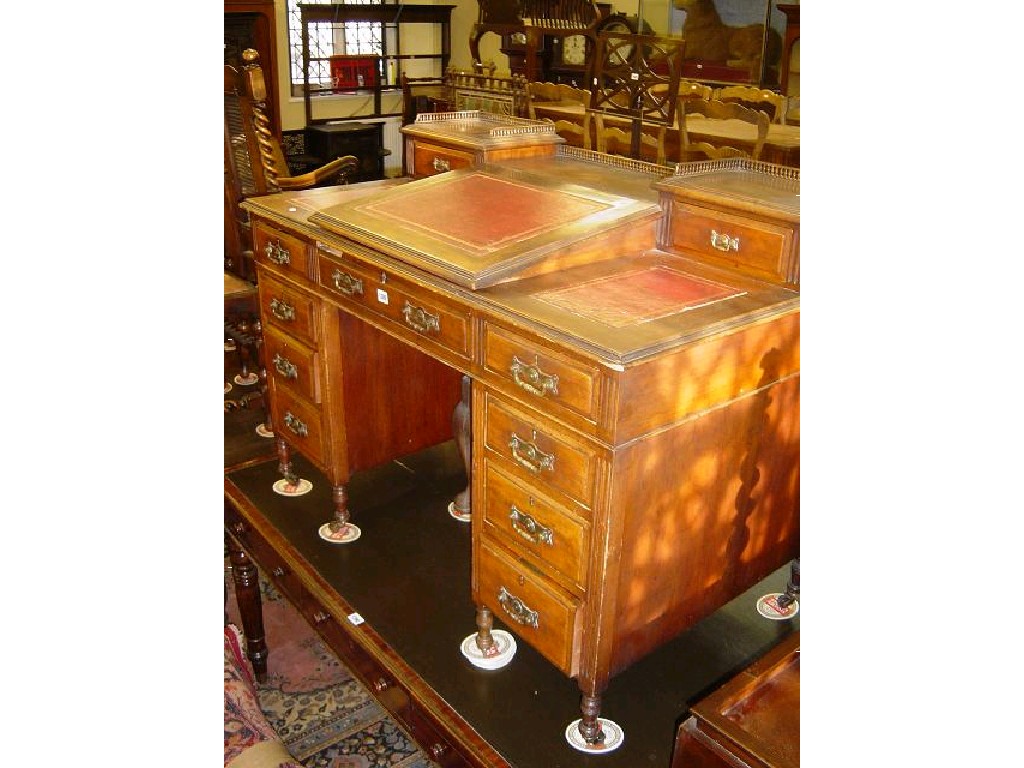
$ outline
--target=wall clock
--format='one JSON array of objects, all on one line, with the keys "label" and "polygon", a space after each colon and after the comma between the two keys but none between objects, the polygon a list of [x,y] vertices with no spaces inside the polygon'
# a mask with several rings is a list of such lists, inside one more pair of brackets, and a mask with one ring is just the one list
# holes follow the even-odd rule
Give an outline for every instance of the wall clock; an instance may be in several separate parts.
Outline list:
[{"label": "wall clock", "polygon": [[561,42],[560,51],[560,63],[567,66],[584,66],[586,62],[586,55],[587,51],[586,38],[584,35],[570,35],[563,38]]}]

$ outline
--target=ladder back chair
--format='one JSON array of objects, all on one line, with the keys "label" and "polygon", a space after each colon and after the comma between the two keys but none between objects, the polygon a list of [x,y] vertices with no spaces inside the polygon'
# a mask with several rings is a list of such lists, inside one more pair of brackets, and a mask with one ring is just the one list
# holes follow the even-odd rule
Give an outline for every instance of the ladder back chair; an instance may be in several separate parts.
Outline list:
[{"label": "ladder back chair", "polygon": [[[556,84],[544,82],[529,82],[527,86],[527,115],[532,120],[545,119],[553,123],[557,133],[568,140],[572,136],[579,136],[579,145],[584,149],[590,150],[593,145],[591,119],[588,109],[590,98],[590,92],[567,84]],[[578,115],[575,111],[562,117],[552,118],[539,118],[536,109],[536,104],[546,104],[578,108]]]},{"label": "ladder back chair", "polygon": [[740,104],[747,107],[764,111],[769,117],[770,122],[781,123],[785,112],[786,102],[786,97],[774,91],[745,85],[723,86],[714,93],[714,98],[721,101]]},{"label": "ladder back chair", "polygon": [[769,126],[769,117],[762,111],[745,107],[739,104],[714,100],[706,101],[680,98],[678,107],[679,125],[680,162],[708,159],[719,159],[733,157],[747,157],[758,160],[766,140]]}]

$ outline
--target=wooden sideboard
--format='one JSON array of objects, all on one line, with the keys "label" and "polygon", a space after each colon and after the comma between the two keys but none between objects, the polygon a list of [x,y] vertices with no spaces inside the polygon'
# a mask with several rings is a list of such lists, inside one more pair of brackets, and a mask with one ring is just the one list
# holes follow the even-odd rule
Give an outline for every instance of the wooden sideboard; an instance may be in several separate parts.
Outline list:
[{"label": "wooden sideboard", "polygon": [[[742,260],[729,267],[665,239],[673,201],[686,199],[700,183],[669,184],[652,196],[622,196],[624,168],[611,166],[604,186],[599,162],[554,156],[559,174],[532,172],[514,164],[488,163],[407,183],[344,187],[257,198],[243,204],[253,219],[270,396],[281,470],[290,473],[295,448],[329,477],[337,530],[358,524],[359,510],[348,510],[347,486],[353,473],[454,437],[462,448],[471,487],[471,586],[478,647],[489,648],[494,614],[564,675],[576,679],[582,696],[580,735],[597,750],[603,735],[600,700],[611,678],[714,611],[797,554],[799,489],[799,296],[782,274],[771,280]],[[707,167],[729,177],[726,186],[756,192],[763,165]],[[735,224],[735,210],[723,215],[723,225]],[[457,408],[468,409],[471,418],[452,418]],[[775,196],[793,195],[771,181]]]}]

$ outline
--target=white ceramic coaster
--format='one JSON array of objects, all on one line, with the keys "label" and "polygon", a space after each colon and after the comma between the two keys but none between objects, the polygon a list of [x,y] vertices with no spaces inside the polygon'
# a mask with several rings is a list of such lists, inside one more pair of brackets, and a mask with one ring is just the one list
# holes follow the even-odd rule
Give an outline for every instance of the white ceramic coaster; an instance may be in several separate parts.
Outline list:
[{"label": "white ceramic coaster", "polygon": [[579,729],[580,719],[575,720],[566,728],[565,737],[568,744],[579,751],[591,754],[600,754],[612,751],[619,747],[624,742],[624,732],[615,722],[604,718],[597,718],[605,737],[602,743],[590,745],[586,743]]},{"label": "white ceramic coaster", "polygon": [[319,527],[319,536],[324,540],[333,543],[350,543],[360,538],[361,534],[361,529],[352,523],[348,523],[338,531],[336,532],[331,529],[331,523],[329,522]]},{"label": "white ceramic coaster", "polygon": [[233,340],[229,340],[224,342],[224,351],[228,352],[236,350],[236,345]]},{"label": "white ceramic coaster", "polygon": [[758,612],[762,617],[773,620],[783,620],[791,618],[796,615],[799,609],[799,601],[795,600],[790,604],[784,608],[779,605],[778,600],[784,593],[770,593],[763,596],[757,600],[756,607]]},{"label": "white ceramic coaster", "polygon": [[495,629],[490,631],[497,652],[485,657],[476,642],[477,633],[473,633],[465,638],[460,645],[460,649],[463,655],[475,666],[482,669],[499,669],[510,663],[516,652],[518,646],[513,636],[505,630]]},{"label": "white ceramic coaster", "polygon": [[241,374],[236,374],[232,380],[237,384],[243,386],[253,385],[259,381],[259,376],[254,372],[250,372],[246,377],[242,377]]},{"label": "white ceramic coaster", "polygon": [[449,502],[448,507],[449,514],[455,519],[464,522],[470,522],[472,518],[471,513],[460,513],[456,511],[454,502]]},{"label": "white ceramic coaster", "polygon": [[257,435],[263,438],[272,438],[275,436],[273,431],[268,430],[265,424],[261,423],[254,429]]},{"label": "white ceramic coaster", "polygon": [[313,487],[311,482],[305,479],[299,479],[298,483],[294,486],[289,486],[288,481],[283,478],[275,482],[272,487],[275,492],[281,495],[290,497],[303,495],[309,492]]},{"label": "white ceramic coaster", "polygon": [[229,393],[232,389],[233,388],[231,383],[229,382],[225,382],[224,387],[224,394],[225,394]]}]

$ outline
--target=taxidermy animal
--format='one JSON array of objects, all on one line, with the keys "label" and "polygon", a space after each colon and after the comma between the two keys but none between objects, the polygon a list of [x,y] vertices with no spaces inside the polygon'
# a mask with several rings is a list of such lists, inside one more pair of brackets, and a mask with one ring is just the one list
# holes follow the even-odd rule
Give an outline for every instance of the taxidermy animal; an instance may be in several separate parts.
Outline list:
[{"label": "taxidermy animal", "polygon": [[[675,7],[686,12],[681,34],[685,42],[685,58],[693,60],[725,62],[731,66],[744,67],[760,62],[764,27],[762,23],[735,27],[724,24],[712,0],[672,0]],[[770,29],[766,53],[769,63],[776,61],[781,52],[781,38],[775,30]]]}]

